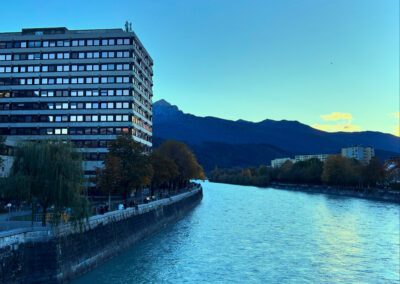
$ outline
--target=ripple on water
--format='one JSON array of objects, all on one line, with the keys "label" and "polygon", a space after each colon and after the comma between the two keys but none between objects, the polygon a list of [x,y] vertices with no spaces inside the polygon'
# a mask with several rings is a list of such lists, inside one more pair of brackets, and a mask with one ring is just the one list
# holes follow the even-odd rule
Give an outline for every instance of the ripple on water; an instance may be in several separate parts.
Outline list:
[{"label": "ripple on water", "polygon": [[93,271],[73,282],[77,283],[227,283],[399,283],[400,259],[399,205],[374,201],[271,189],[262,189],[230,185],[204,183],[204,199],[199,206],[183,219],[159,233],[148,238]]}]

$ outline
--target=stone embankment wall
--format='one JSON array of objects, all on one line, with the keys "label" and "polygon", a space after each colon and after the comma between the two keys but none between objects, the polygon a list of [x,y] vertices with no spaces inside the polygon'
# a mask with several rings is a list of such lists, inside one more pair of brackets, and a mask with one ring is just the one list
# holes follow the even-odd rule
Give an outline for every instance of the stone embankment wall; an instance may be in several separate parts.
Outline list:
[{"label": "stone embankment wall", "polygon": [[334,195],[341,196],[352,197],[382,201],[392,202],[396,203],[400,203],[400,192],[391,190],[379,189],[360,189],[344,187],[325,186],[319,185],[300,185],[292,184],[274,183],[270,186],[277,189],[281,189],[314,193],[318,193]]},{"label": "stone embankment wall", "polygon": [[156,201],[149,204],[139,205],[139,209],[129,208],[125,210],[111,212],[101,215],[91,217],[84,227],[79,228],[68,225],[60,226],[57,230],[35,229],[21,229],[0,233],[0,283],[61,283],[72,279],[90,270],[134,244],[139,240],[162,228],[168,224],[181,218],[197,205],[202,200],[202,189],[198,188],[188,192],[169,198]]}]

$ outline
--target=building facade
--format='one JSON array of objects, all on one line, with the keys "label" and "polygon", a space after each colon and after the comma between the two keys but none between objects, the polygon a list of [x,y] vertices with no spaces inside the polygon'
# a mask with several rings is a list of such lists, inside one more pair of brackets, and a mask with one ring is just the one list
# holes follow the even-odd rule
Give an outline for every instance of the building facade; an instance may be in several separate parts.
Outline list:
[{"label": "building facade", "polygon": [[293,163],[295,162],[294,160],[288,157],[284,157],[286,158],[279,158],[271,160],[271,167],[274,168],[280,168],[285,162],[289,161]]},{"label": "building facade", "polygon": [[330,154],[311,154],[309,155],[296,155],[294,160],[296,161],[294,162],[305,161],[311,159],[317,159],[321,161],[321,162],[325,162],[329,155]]},{"label": "building facade", "polygon": [[100,166],[110,142],[119,134],[128,133],[137,141],[149,148],[152,146],[152,91],[153,61],[134,32],[120,29],[88,30],[70,30],[64,28],[53,28],[24,29],[20,32],[0,33],[0,134],[18,140],[64,139],[72,141],[83,154],[85,164],[84,168],[87,175],[93,174],[96,167]]},{"label": "building facade", "polygon": [[351,146],[353,147],[349,147],[343,148],[341,150],[341,154],[343,157],[356,159],[357,160],[367,165],[370,161],[375,155],[375,153],[374,148],[370,147],[356,146]]}]

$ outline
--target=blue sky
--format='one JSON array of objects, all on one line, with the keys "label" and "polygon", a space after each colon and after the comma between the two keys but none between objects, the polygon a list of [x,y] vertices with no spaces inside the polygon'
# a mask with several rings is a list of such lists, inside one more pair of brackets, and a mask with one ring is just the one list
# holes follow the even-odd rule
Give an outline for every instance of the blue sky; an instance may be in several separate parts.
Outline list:
[{"label": "blue sky", "polygon": [[18,31],[24,27],[65,26],[71,29],[106,28],[123,27],[125,20],[132,21],[134,29],[155,61],[154,72],[154,100],[164,98],[187,112],[203,116],[215,116],[234,120],[241,119],[260,121],[267,118],[295,120],[329,131],[342,130],[346,131],[373,130],[394,133],[399,121],[399,1],[395,0],[290,0],[261,1],[253,0],[107,0],[31,1],[15,0],[2,2],[0,31]]}]

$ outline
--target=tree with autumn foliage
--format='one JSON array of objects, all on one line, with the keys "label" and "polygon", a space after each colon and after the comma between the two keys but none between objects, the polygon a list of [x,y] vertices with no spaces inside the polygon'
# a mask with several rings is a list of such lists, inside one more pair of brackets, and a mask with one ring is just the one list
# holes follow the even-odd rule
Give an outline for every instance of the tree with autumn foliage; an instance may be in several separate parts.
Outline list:
[{"label": "tree with autumn foliage", "polygon": [[187,185],[191,179],[200,179],[205,180],[205,175],[203,169],[198,162],[195,156],[186,144],[177,141],[169,140],[163,143],[158,147],[156,151],[161,155],[171,160],[176,164],[178,171],[178,175],[172,179],[172,183],[174,188],[181,188]]},{"label": "tree with autumn foliage", "polygon": [[146,152],[143,145],[133,140],[131,135],[124,134],[117,137],[117,140],[112,141],[105,159],[103,168],[98,170],[96,182],[99,189],[108,194],[121,194],[125,199],[133,192],[135,192],[146,186],[150,186],[152,178],[153,171],[149,156]]},{"label": "tree with autumn foliage", "polygon": [[154,150],[150,155],[150,159],[153,169],[153,175],[152,179],[151,186],[152,195],[154,195],[156,190],[165,189],[170,190],[173,184],[173,181],[178,177],[179,173],[178,168],[176,164],[172,159],[161,154],[158,150]]}]

